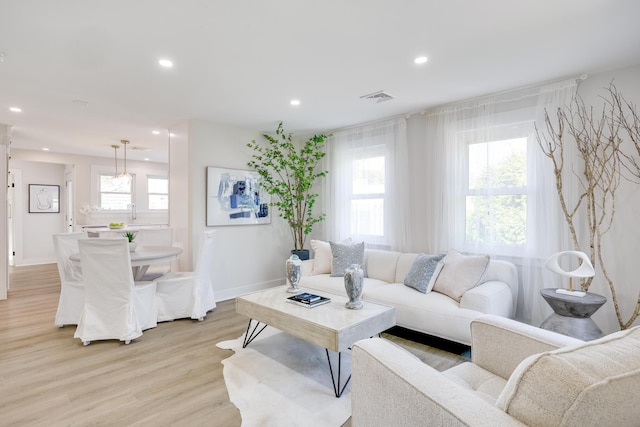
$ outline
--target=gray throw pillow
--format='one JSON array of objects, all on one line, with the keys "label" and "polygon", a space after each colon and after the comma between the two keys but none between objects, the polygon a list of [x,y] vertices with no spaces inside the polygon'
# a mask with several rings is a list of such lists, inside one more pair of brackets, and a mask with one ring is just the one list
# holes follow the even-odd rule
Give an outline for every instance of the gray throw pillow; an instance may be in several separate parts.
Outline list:
[{"label": "gray throw pillow", "polygon": [[404,284],[409,287],[413,288],[423,293],[430,292],[429,285],[431,281],[431,288],[435,282],[431,280],[437,268],[439,261],[444,258],[445,254],[433,255],[419,254],[414,261],[409,270],[404,280]]},{"label": "gray throw pillow", "polygon": [[348,244],[329,242],[331,247],[332,259],[331,277],[340,277],[344,276],[344,270],[352,264],[358,264],[364,269],[364,242],[356,244]]}]

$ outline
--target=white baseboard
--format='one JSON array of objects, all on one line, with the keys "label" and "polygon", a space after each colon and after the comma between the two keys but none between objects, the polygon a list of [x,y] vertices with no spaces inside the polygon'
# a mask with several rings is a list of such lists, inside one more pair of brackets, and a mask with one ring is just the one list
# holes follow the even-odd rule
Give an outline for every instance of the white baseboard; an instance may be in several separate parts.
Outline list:
[{"label": "white baseboard", "polygon": [[19,264],[15,264],[16,267],[25,266],[39,265],[46,264],[54,264],[57,262],[55,257],[51,257],[53,258],[40,258],[24,259],[23,258]]}]

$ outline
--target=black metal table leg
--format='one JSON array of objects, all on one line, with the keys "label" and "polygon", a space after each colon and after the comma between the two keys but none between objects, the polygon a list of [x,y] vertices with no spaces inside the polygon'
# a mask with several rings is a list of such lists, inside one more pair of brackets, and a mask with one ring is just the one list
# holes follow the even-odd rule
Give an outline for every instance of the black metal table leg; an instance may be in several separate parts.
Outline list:
[{"label": "black metal table leg", "polygon": [[351,373],[342,387],[340,389],[341,373],[341,352],[338,352],[338,368],[337,377],[334,377],[334,375],[328,349],[324,349],[326,350],[327,358],[331,375],[334,391],[335,397],[340,398],[348,384],[351,378]]},{"label": "black metal table leg", "polygon": [[260,321],[256,321],[255,327],[253,329],[250,334],[249,331],[253,319],[249,319],[247,330],[243,341],[243,346],[241,347],[246,348],[264,329],[269,325],[265,324],[263,325],[261,329],[256,332],[260,324]]}]

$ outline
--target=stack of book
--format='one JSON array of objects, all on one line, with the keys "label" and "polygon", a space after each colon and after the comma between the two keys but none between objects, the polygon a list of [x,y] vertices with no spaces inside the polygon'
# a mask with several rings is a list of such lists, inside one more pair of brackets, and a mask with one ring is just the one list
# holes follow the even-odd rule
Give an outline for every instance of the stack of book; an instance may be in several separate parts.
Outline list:
[{"label": "stack of book", "polygon": [[332,300],[329,298],[305,292],[287,298],[287,301],[293,303],[304,306],[310,308],[325,304]]}]

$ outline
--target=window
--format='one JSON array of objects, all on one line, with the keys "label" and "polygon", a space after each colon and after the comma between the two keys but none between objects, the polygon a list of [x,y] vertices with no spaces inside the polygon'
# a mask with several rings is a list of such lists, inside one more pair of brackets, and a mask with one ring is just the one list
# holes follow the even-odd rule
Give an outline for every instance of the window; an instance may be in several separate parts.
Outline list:
[{"label": "window", "polygon": [[465,240],[468,245],[496,245],[502,247],[504,252],[509,253],[526,245],[527,225],[527,201],[528,197],[527,174],[527,137],[493,140],[485,142],[473,142],[467,144],[468,175],[465,198]]},{"label": "window", "polygon": [[99,184],[100,206],[102,210],[125,210],[129,208],[132,202],[132,194],[133,178],[127,185],[126,181],[117,178],[113,176],[100,173],[99,176]]},{"label": "window", "polygon": [[385,156],[375,156],[352,160],[352,188],[350,206],[350,234],[358,236],[375,236],[382,237],[384,233],[384,204],[385,182]]},{"label": "window", "polygon": [[168,210],[168,179],[164,177],[153,177],[149,176],[147,180],[148,206],[149,210]]}]

